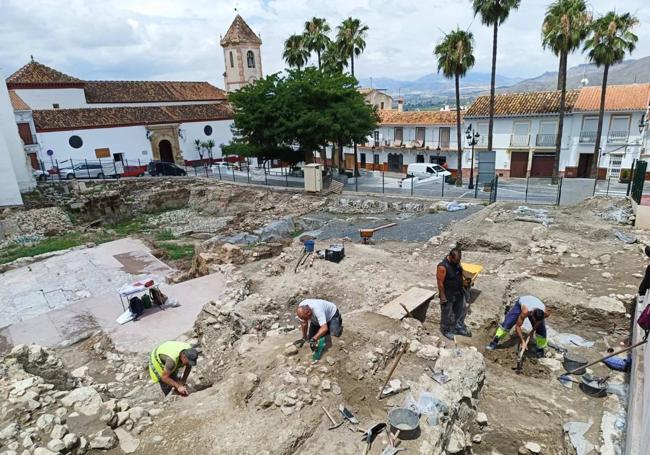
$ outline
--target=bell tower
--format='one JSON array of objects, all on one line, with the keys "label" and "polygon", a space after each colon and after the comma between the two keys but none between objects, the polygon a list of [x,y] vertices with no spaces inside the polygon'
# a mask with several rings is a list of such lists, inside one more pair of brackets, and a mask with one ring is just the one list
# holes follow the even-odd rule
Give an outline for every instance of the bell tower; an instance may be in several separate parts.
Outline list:
[{"label": "bell tower", "polygon": [[225,35],[221,39],[220,44],[223,49],[224,55],[224,63],[225,67],[224,76],[225,89],[230,92],[238,89],[263,77],[261,57],[261,40],[238,13]]}]

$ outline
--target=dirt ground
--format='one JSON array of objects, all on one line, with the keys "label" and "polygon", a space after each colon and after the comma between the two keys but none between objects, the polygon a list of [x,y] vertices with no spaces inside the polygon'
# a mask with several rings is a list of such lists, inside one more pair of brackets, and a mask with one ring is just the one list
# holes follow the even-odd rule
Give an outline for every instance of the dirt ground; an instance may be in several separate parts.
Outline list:
[{"label": "dirt ground", "polygon": [[[515,205],[496,204],[446,228],[443,233],[424,243],[381,241],[374,245],[346,244],[346,258],[339,265],[320,260],[294,274],[293,268],[302,248],[295,242],[276,258],[242,265],[240,270],[249,282],[250,295],[237,304],[237,311],[247,318],[296,327],[293,306],[305,296],[334,300],[345,316],[354,315],[353,324],[346,322],[362,345],[373,339],[365,330],[371,313],[414,285],[434,289],[434,265],[454,243],[463,245],[464,261],[481,264],[485,267],[476,284],[467,321],[475,336],[457,340],[464,353],[476,349],[485,356],[485,372],[470,416],[458,420],[467,441],[476,438],[463,451],[480,454],[528,452],[525,443],[539,443],[544,454],[574,454],[562,425],[568,422],[592,422],[585,438],[603,453],[621,445],[622,432],[612,423],[624,421],[625,397],[612,394],[607,398],[589,398],[575,384],[569,389],[556,379],[563,372],[560,354],[549,348],[545,360],[526,358],[522,375],[515,374],[516,353],[514,345],[490,353],[484,351],[503,315],[505,306],[524,293],[538,295],[553,312],[547,323],[554,334],[575,334],[595,343],[591,348],[563,345],[593,360],[606,352],[606,345],[616,346],[626,342],[630,325],[629,308],[639,280],[634,274],[645,266],[640,244],[626,245],[615,238],[615,230],[635,234],[645,243],[647,233],[604,221],[597,213],[610,202],[601,200],[570,209],[548,209],[553,222],[547,227],[535,222],[514,220]],[[322,412],[312,406],[300,409],[301,426],[282,416],[279,421],[249,406],[244,414],[235,417],[235,426],[246,425],[246,438],[211,436],[201,440],[219,453],[265,453],[302,453],[331,446],[337,440],[335,453],[358,453],[358,436],[340,429],[333,435],[324,429],[328,424]],[[367,420],[385,419],[386,409],[371,402],[378,378],[347,381],[337,377],[348,405]],[[228,382],[245,372],[282,374],[281,357],[261,352],[254,363],[246,361],[236,365],[220,360],[234,369],[218,374]],[[228,409],[240,408],[235,404],[223,405],[227,384],[222,384],[214,397],[203,399],[197,421],[209,420],[209,415],[223,415],[230,420]],[[415,388],[432,387],[424,378],[417,356],[407,354],[398,369],[402,379],[412,381]],[[439,342],[439,309],[433,302],[421,330],[422,343]],[[422,453],[441,453],[450,439],[449,432],[439,439],[423,437],[404,446]],[[625,376],[600,364],[590,370],[601,377],[608,376],[611,384],[625,384]],[[189,425],[209,426],[199,434],[221,434],[224,423],[209,422],[199,423],[192,418]],[[344,349],[358,351],[348,332],[333,350],[335,358]],[[478,411],[487,414],[487,425],[474,422],[472,416]],[[184,439],[170,438],[171,448],[181,450]],[[179,403],[176,415],[196,408]],[[282,349],[288,337],[268,348]],[[353,368],[345,371],[353,378],[362,374]],[[380,453],[383,444],[377,444],[369,453]],[[454,352],[449,343],[440,352]],[[396,396],[393,404],[400,404],[405,398]],[[327,246],[328,242],[317,243],[317,249]],[[382,330],[380,323],[369,330]],[[335,410],[337,399],[329,408]]]},{"label": "dirt ground", "polygon": [[[519,295],[534,294],[552,311],[547,321],[550,341],[592,360],[628,342],[631,306],[646,260],[642,250],[650,235],[601,216],[619,203],[613,199],[590,200],[573,208],[545,208],[547,219],[515,212],[519,205],[503,203],[469,209],[467,218],[449,216],[426,202],[383,206],[375,202],[346,203],[344,211],[333,195],[329,200],[286,194],[276,195],[266,190],[253,194],[231,189],[213,192],[195,189],[184,206],[156,219],[155,223],[199,244],[192,268],[184,274],[206,274],[216,270],[229,276],[225,298],[205,306],[188,338],[199,345],[202,353],[199,365],[189,379],[194,392],[187,398],[172,397],[157,405],[160,409],[151,425],[142,429],[135,453],[304,454],[320,451],[339,454],[363,453],[360,429],[387,419],[387,411],[429,391],[445,406],[432,426],[422,417],[418,438],[401,442],[410,454],[576,454],[563,426],[573,421],[592,424],[583,437],[595,448],[590,453],[616,454],[622,443],[626,402],[626,376],[599,363],[589,370],[600,377],[609,376],[610,393],[601,399],[587,396],[574,384],[563,385],[557,378],[564,372],[561,353],[549,348],[543,359],[525,358],[522,375],[515,372],[516,345],[509,341],[493,352],[484,351],[506,310]],[[457,338],[457,346],[440,336],[438,300],[431,301],[424,323],[408,318],[399,322],[377,314],[378,309],[414,286],[435,290],[435,266],[454,244],[463,247],[463,261],[485,267],[475,284],[466,321],[474,336]],[[294,349],[290,343],[300,337],[294,309],[303,298],[323,298],[336,303],[344,318],[344,331],[319,362],[313,362],[308,348]],[[317,251],[339,242],[345,244],[346,258],[338,264],[320,259],[295,268],[304,248],[298,239],[303,231],[326,233],[315,241]],[[362,245],[352,233],[362,223],[374,220],[397,220],[396,234],[378,237],[375,244]],[[375,397],[399,349],[409,343],[394,375],[408,390],[378,401]],[[339,421],[338,405],[345,404],[360,420],[358,427],[347,423],[332,431],[322,406]],[[100,365],[92,372],[96,383],[112,383],[117,370]],[[72,347],[62,355],[66,367],[75,368],[81,364]],[[429,366],[448,375],[451,380],[442,386],[429,377]],[[384,432],[374,442],[369,454],[380,454],[388,442]],[[617,230],[638,237],[638,243],[625,244],[615,237]],[[568,341],[571,334],[594,344],[583,348]],[[154,388],[142,385],[145,401],[156,401]],[[288,215],[292,219],[281,227],[265,228]],[[424,221],[422,230],[416,229],[419,217]],[[399,219],[409,220],[401,230]]]}]

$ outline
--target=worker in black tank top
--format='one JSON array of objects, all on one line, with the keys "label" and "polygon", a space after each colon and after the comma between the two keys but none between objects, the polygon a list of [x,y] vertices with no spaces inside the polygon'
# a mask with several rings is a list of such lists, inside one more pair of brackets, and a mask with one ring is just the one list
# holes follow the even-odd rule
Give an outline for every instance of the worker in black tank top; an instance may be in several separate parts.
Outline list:
[{"label": "worker in black tank top", "polygon": [[441,307],[441,331],[446,338],[453,340],[455,335],[458,335],[471,337],[471,333],[465,325],[464,321],[466,312],[466,305],[463,290],[463,274],[461,262],[462,253],[460,249],[455,246],[450,252],[438,265],[436,275]]}]

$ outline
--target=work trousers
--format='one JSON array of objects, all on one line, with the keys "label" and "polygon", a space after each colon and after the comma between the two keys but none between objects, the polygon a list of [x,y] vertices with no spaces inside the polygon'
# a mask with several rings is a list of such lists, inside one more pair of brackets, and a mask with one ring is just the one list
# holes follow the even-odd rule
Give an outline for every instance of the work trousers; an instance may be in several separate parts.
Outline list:
[{"label": "work trousers", "polygon": [[444,332],[453,332],[454,330],[461,329],[465,326],[466,306],[464,295],[462,292],[457,294],[447,295],[447,302],[441,304],[441,330]]}]

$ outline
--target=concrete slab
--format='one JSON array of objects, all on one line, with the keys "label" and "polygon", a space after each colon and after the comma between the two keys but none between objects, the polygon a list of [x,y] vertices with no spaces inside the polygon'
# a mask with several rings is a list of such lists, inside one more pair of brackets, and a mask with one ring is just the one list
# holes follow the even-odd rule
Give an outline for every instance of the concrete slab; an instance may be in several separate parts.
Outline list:
[{"label": "concrete slab", "polygon": [[123,312],[117,292],[108,293],[71,304],[61,309],[54,310],[14,324],[0,331],[0,335],[8,339],[7,344],[34,343],[46,346],[54,346],[92,330],[102,329],[109,334],[118,350],[137,352],[148,352],[152,346],[162,341],[175,338],[191,329],[198,314],[207,301],[221,298],[224,290],[224,277],[220,274],[213,274],[173,285],[161,284],[160,288],[167,296],[176,298],[180,303],[179,307],[162,310],[155,308],[149,310],[137,321],[120,325],[114,321]]},{"label": "concrete slab", "polygon": [[173,270],[153,256],[146,245],[140,240],[127,238],[103,244],[96,247],[76,250],[0,274],[0,328],[14,323],[31,319],[55,309],[64,308],[75,302],[90,298],[94,298],[118,288],[123,284],[147,276],[156,276],[162,281]]},{"label": "concrete slab", "polygon": [[[148,352],[152,346],[162,341],[175,338],[191,329],[204,304],[223,295],[225,279],[221,274],[214,274],[172,285],[163,283],[159,286],[163,293],[179,301],[179,307],[162,310],[156,308],[149,310],[136,322],[119,325],[116,320],[123,312],[117,290],[124,284],[144,276],[155,276],[163,278],[172,270],[153,256],[142,242],[129,238],[87,250],[75,251],[8,272],[7,276],[0,276],[0,304],[3,309],[0,316],[0,338],[0,354],[21,343],[36,343],[46,346],[54,346],[90,331],[101,329],[108,333],[119,350],[141,352]],[[21,293],[13,292],[18,287]]]}]

